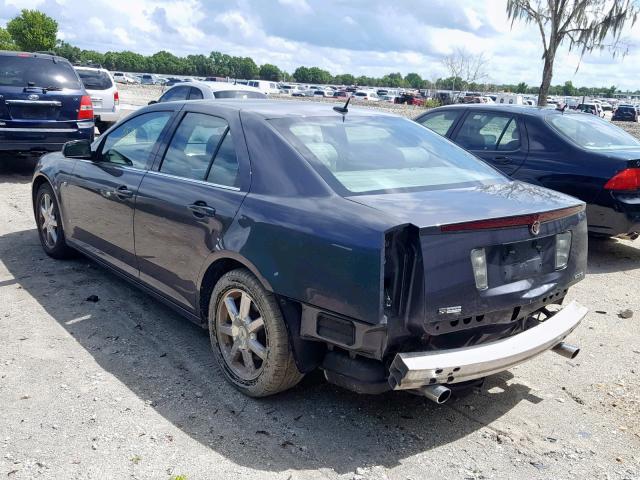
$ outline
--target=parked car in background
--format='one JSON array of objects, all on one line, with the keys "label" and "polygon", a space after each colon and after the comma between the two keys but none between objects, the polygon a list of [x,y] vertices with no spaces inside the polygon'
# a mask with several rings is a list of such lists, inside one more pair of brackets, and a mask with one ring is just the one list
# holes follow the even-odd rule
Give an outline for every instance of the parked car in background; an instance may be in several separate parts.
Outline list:
[{"label": "parked car in background", "polygon": [[14,152],[24,155],[41,155],[42,153],[60,150],[66,141],[81,139],[92,140],[94,135],[94,114],[91,99],[72,65],[64,58],[46,54],[5,51],[0,51],[0,152]]},{"label": "parked car in background", "polygon": [[595,115],[601,118],[605,116],[599,103],[579,103],[576,109],[581,112]]},{"label": "parked car in background", "polygon": [[247,86],[256,88],[266,95],[280,93],[276,82],[263,80],[250,80],[247,82]]},{"label": "parked car in background", "polygon": [[148,74],[145,74],[141,75],[140,83],[144,85],[154,85],[158,82],[157,81],[154,75]]},{"label": "parked car in background", "polygon": [[338,90],[333,93],[333,97],[336,98],[341,98],[345,99],[351,96],[351,92],[349,92],[345,90]]},{"label": "parked car in background", "polygon": [[380,100],[380,99],[376,93],[372,91],[364,90],[359,90],[352,94],[353,100],[366,101],[372,101],[376,102]]},{"label": "parked car in background", "polygon": [[165,84],[163,85],[167,87],[172,86],[178,83],[182,83],[183,81],[184,80],[174,77],[169,77],[165,83]]},{"label": "parked car in background", "polygon": [[320,367],[329,381],[362,394],[405,389],[442,404],[454,389],[480,384],[483,379],[551,349],[573,359],[579,350],[562,342],[584,318],[587,310],[572,301],[559,310],[569,288],[585,276],[587,251],[584,203],[560,193],[511,180],[452,143],[405,118],[364,109],[342,109],[318,102],[249,101],[171,102],[141,108],[93,143],[75,142],[41,159],[32,182],[33,206],[42,247],[49,256],[60,258],[77,249],[150,293],[208,330],[215,359],[229,382],[244,394],[257,397],[274,394],[296,385],[304,374]]},{"label": "parked car in background", "polygon": [[640,141],[616,126],[595,116],[577,112],[521,106],[477,105],[461,105],[437,108],[417,117],[415,121],[448,138],[514,179],[545,187],[577,197],[587,204],[587,214],[590,232],[606,236],[624,235],[636,239],[640,230]]},{"label": "parked car in background", "polygon": [[421,97],[409,92],[403,92],[398,96],[394,99],[394,103],[399,104],[415,105],[420,106],[424,105],[424,99]]},{"label": "parked car in background", "polygon": [[310,89],[302,88],[303,87],[300,88],[295,90],[291,90],[291,96],[298,97],[313,97],[315,91]]},{"label": "parked car in background", "polygon": [[113,76],[114,81],[118,83],[129,84],[135,84],[139,82],[131,76],[125,73],[121,72],[114,72],[112,78]]},{"label": "parked car in background", "polygon": [[120,115],[119,98],[119,93],[116,85],[109,71],[103,68],[83,66],[74,66],[75,69],[83,83],[88,94],[90,95],[93,107],[94,121],[99,132],[102,133],[118,120]]},{"label": "parked car in background", "polygon": [[640,116],[638,108],[634,107],[633,105],[629,105],[621,104],[614,110],[612,120],[617,121],[630,121],[637,122]]},{"label": "parked car in background", "polygon": [[263,99],[268,97],[256,88],[243,85],[220,82],[213,82],[195,81],[193,82],[181,82],[165,91],[158,100],[149,102],[150,104],[184,100],[221,99],[229,99],[233,98],[240,99]]}]

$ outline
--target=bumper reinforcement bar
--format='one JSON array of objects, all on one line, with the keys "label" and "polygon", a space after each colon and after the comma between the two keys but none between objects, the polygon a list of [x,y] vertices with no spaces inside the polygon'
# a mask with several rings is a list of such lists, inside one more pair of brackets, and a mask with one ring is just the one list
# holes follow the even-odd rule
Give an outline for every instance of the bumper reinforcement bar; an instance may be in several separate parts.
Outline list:
[{"label": "bumper reinforcement bar", "polygon": [[429,385],[458,383],[488,376],[506,370],[558,345],[574,330],[587,314],[588,309],[575,302],[572,302],[540,324],[517,335],[493,342],[474,346],[426,352],[406,352],[396,354],[390,368],[389,383],[394,390],[415,389]]}]

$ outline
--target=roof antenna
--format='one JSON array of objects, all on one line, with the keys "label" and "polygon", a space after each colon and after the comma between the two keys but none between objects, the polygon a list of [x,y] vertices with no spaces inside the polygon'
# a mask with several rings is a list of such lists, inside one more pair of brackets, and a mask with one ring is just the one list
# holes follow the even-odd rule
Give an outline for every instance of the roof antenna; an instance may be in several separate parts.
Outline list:
[{"label": "roof antenna", "polygon": [[346,102],[343,107],[335,106],[334,105],[333,110],[343,115],[343,120],[344,122],[344,117],[348,112],[348,108],[347,108],[351,99],[351,96],[349,96]]}]

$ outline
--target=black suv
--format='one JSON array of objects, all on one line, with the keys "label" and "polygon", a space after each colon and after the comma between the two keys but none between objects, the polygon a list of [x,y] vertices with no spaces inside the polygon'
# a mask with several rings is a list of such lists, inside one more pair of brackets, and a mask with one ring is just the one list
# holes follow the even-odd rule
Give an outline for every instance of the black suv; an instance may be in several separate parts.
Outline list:
[{"label": "black suv", "polygon": [[71,64],[64,58],[48,54],[0,51],[0,152],[19,152],[23,154],[40,154],[47,152],[60,150],[66,141],[84,139],[93,140],[94,132],[93,109],[91,101]]},{"label": "black suv", "polygon": [[637,108],[632,105],[619,105],[613,114],[612,120],[619,121],[632,121],[637,122],[639,117],[639,113]]}]

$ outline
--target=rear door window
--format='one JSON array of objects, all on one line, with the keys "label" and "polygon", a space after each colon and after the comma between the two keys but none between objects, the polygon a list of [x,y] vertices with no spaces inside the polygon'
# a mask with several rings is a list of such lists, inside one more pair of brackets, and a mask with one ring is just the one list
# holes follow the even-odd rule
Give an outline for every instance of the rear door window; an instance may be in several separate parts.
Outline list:
[{"label": "rear door window", "polygon": [[68,89],[78,90],[82,88],[80,81],[76,72],[68,62],[57,59],[55,62],[51,58],[11,55],[0,55],[0,86],[4,86],[25,87],[29,86],[46,88],[55,90]]},{"label": "rear door window", "polygon": [[101,161],[142,169],[146,168],[151,155],[160,136],[172,115],[172,112],[149,112],[132,118],[109,133],[102,146],[101,153]]},{"label": "rear door window", "polygon": [[222,118],[204,114],[189,112],[184,116],[171,141],[160,168],[161,172],[185,178],[204,181],[207,176],[211,161],[228,129],[228,123]]},{"label": "rear door window", "polygon": [[516,150],[520,147],[519,140],[520,136],[518,127],[512,115],[496,112],[483,112],[473,113],[468,114],[456,136],[455,141],[464,148],[470,150],[486,150],[490,151],[503,150]]},{"label": "rear door window", "polygon": [[460,115],[459,111],[448,110],[448,111],[435,112],[427,115],[421,119],[419,123],[433,131],[443,136],[445,136],[456,121]]},{"label": "rear door window", "polygon": [[190,87],[186,86],[177,86],[179,87],[174,87],[169,90],[163,95],[160,97],[159,102],[164,102],[175,101],[186,100],[190,93]]},{"label": "rear door window", "polygon": [[218,149],[207,177],[207,181],[219,185],[230,187],[239,187],[239,174],[238,176],[239,167],[232,135],[229,129]]},{"label": "rear door window", "polygon": [[189,96],[189,100],[196,100],[203,99],[203,95],[199,88],[192,87]]}]

